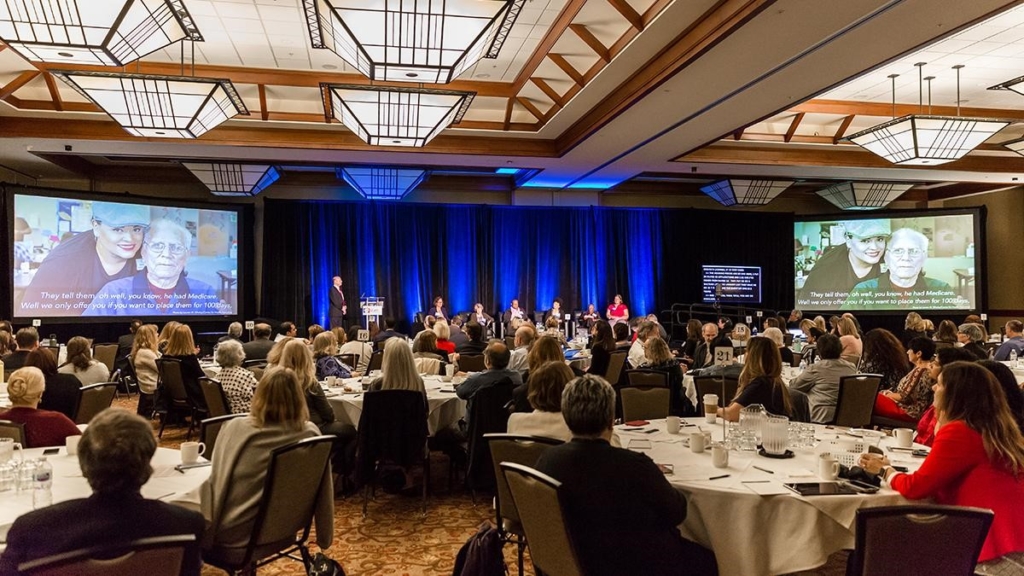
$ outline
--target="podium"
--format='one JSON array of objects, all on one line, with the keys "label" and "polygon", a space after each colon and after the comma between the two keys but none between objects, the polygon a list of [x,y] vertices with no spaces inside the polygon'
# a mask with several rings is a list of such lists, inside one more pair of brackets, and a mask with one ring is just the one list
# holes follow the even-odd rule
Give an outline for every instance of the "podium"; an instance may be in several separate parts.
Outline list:
[{"label": "podium", "polygon": [[383,314],[384,298],[372,297],[364,297],[360,299],[360,306],[362,314],[364,318],[364,325],[368,330],[370,321],[376,321],[380,326],[379,319]]}]

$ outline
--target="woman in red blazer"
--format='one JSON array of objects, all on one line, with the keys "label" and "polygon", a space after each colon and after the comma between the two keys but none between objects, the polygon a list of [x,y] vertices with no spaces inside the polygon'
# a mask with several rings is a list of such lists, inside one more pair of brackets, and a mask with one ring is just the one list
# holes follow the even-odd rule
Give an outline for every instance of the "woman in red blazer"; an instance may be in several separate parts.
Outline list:
[{"label": "woman in red blazer", "polygon": [[1024,439],[1009,408],[1004,391],[993,375],[978,364],[960,361],[944,365],[934,389],[937,419],[935,439],[930,453],[918,471],[912,474],[900,473],[891,467],[886,457],[872,454],[861,455],[860,463],[868,472],[881,474],[893,489],[910,499],[932,498],[936,503],[992,509],[994,518],[978,559],[978,572],[984,574],[996,565],[1024,566]]}]

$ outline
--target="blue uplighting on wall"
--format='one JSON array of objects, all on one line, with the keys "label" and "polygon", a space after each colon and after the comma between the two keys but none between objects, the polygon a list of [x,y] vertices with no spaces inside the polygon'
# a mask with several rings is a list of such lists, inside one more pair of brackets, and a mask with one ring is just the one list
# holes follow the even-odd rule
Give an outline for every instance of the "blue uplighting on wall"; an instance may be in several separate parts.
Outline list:
[{"label": "blue uplighting on wall", "polygon": [[495,171],[496,174],[503,175],[513,175],[517,174],[520,170],[519,168],[497,168]]}]

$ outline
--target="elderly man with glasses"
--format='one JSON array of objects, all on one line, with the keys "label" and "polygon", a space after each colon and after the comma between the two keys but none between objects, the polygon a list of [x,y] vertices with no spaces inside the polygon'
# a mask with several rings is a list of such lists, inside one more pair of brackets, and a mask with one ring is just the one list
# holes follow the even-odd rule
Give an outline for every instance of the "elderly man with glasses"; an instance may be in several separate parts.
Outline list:
[{"label": "elderly man with glasses", "polygon": [[221,314],[229,312],[228,307],[220,302],[213,287],[204,282],[188,278],[185,268],[188,260],[192,237],[191,233],[181,225],[169,220],[154,220],[145,235],[141,253],[146,268],[131,277],[110,282],[99,291],[86,311],[85,316],[155,315],[174,314]]},{"label": "elderly man with glasses", "polygon": [[952,287],[945,282],[924,276],[923,268],[927,258],[929,240],[924,234],[909,228],[902,228],[892,233],[885,251],[884,260],[888,274],[856,284],[841,309],[865,310],[895,308],[922,308],[943,307],[954,308],[963,307]]}]

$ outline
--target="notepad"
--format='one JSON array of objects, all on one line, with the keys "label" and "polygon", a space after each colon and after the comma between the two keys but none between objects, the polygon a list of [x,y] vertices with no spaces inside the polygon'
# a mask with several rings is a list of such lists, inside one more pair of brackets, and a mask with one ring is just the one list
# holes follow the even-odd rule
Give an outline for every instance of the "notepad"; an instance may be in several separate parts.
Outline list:
[{"label": "notepad", "polygon": [[756,494],[764,496],[787,494],[793,493],[782,484],[774,481],[766,480],[763,481],[743,481],[742,485]]}]

